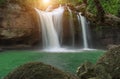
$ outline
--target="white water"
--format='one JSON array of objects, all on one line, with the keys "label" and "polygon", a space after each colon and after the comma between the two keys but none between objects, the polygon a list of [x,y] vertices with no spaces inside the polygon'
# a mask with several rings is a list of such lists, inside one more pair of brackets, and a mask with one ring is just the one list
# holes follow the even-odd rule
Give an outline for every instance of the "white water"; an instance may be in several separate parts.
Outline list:
[{"label": "white water", "polygon": [[57,10],[53,10],[59,13],[56,13],[53,17],[53,21],[55,28],[57,32],[57,34],[59,38],[60,44],[62,41],[62,37],[63,33],[62,35],[63,31],[63,27],[62,23],[63,25],[62,20],[64,9],[60,10],[60,8],[58,12],[58,9],[55,9]]},{"label": "white water", "polygon": [[71,10],[68,6],[67,8],[68,9],[70,16],[69,22],[70,26],[70,29],[72,37],[72,45],[74,48],[75,42],[75,37],[74,32],[74,28],[73,15]]},{"label": "white water", "polygon": [[[82,27],[83,40],[84,48],[85,49],[73,49],[61,48],[60,43],[60,42],[62,38],[62,30],[63,32],[62,23],[62,18],[64,10],[64,8],[62,7],[60,7],[56,9],[52,10],[50,6],[46,11],[42,11],[35,8],[35,9],[39,15],[40,23],[41,28],[40,26],[41,29],[42,27],[42,36],[44,51],[58,52],[58,51],[62,52],[73,51],[88,50],[90,50],[89,47],[88,40],[89,40],[88,36],[89,37],[86,18],[79,13],[79,14],[78,16],[77,14],[79,23]],[[73,48],[75,43],[74,28],[74,24],[73,19],[72,12],[69,8],[68,6],[68,10],[70,14],[69,22],[70,24],[70,29],[72,37],[72,46]],[[50,11],[52,12],[47,12]]]},{"label": "white water", "polygon": [[[89,49],[88,41],[87,34],[88,34],[87,29],[87,23],[86,25],[87,22],[85,17],[81,15],[81,13],[78,14],[80,15],[76,16],[78,17],[78,21],[81,22],[82,30],[83,42],[84,47],[82,48],[87,49]],[[79,22],[79,24],[80,24],[80,23]]]},{"label": "white water", "polygon": [[62,20],[62,15],[64,11],[63,7],[59,7],[59,8],[52,10],[54,11],[48,12],[43,11],[36,9],[35,9],[39,15],[41,25],[42,29],[42,37],[44,49],[59,49],[60,47],[60,43],[59,38],[61,30],[60,28],[62,25],[61,26],[62,22],[61,24]]}]

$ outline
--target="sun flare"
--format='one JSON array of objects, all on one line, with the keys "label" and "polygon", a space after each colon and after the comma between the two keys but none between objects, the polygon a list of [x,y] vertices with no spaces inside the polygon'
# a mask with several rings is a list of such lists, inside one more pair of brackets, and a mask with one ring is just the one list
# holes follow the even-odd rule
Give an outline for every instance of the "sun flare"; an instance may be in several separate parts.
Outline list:
[{"label": "sun flare", "polygon": [[49,0],[43,0],[44,3],[49,3],[51,1]]}]

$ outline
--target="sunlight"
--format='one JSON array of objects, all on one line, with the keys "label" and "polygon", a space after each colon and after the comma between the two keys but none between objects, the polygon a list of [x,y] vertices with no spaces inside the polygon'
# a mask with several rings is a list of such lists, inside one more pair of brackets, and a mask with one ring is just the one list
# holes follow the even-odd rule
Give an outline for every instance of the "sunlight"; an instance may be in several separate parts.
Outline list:
[{"label": "sunlight", "polygon": [[43,0],[44,3],[49,3],[51,1],[49,0]]}]

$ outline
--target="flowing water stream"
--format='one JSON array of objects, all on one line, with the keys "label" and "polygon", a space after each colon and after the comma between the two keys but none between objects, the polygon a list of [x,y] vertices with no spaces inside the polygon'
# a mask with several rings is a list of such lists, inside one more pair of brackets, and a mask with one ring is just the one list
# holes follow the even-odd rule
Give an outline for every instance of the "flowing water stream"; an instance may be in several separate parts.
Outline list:
[{"label": "flowing water stream", "polygon": [[[35,8],[35,9],[39,15],[40,23],[40,28],[42,28],[42,36],[43,44],[43,48],[49,50],[47,51],[51,50],[64,51],[67,49],[61,47],[60,41],[61,43],[62,39],[63,29],[62,23],[63,25],[62,20],[62,19],[64,11],[64,7],[61,7],[61,6],[49,12],[49,9],[45,10],[47,11],[42,11],[38,9]],[[89,46],[88,41],[90,40],[89,37],[90,37],[89,32],[87,21],[85,17],[81,15],[81,14],[80,12],[77,16],[79,24],[79,26],[82,26],[79,28],[82,28],[83,45],[83,49],[87,50],[88,48],[89,50]],[[69,22],[72,38],[71,37],[72,41],[72,45],[71,48],[72,46],[74,50],[75,41],[74,26],[73,18],[72,13],[72,12],[68,6],[69,15],[70,14]]]},{"label": "flowing water stream", "polygon": [[51,12],[47,12],[36,9],[35,9],[39,15],[41,25],[42,29],[42,33],[43,45],[45,49],[56,49],[60,48],[60,43],[59,38],[61,30],[61,25],[62,27],[61,23],[62,25],[61,21],[62,23],[62,18],[61,18],[64,11],[63,7],[60,7],[56,9]]}]

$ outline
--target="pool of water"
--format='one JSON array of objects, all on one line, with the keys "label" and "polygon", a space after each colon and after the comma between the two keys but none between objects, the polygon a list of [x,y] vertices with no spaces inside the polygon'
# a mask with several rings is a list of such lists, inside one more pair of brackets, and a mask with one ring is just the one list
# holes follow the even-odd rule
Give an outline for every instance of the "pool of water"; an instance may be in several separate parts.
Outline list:
[{"label": "pool of water", "polygon": [[13,51],[8,51],[0,52],[0,79],[1,79],[7,74],[14,69],[23,64],[29,62],[43,62],[47,64],[49,64],[62,70],[65,71],[72,73],[75,73],[78,66],[81,66],[79,65],[86,61],[90,61],[94,63],[95,63],[100,56],[104,53],[104,51],[96,50],[90,51],[86,50],[88,51],[72,52],[73,53],[69,52],[62,53],[58,52],[53,52],[55,53],[47,52],[34,51],[22,50],[20,51],[16,50],[11,50]]}]

